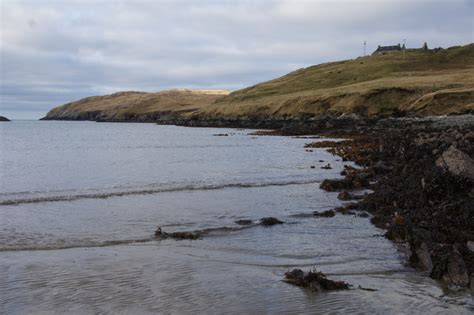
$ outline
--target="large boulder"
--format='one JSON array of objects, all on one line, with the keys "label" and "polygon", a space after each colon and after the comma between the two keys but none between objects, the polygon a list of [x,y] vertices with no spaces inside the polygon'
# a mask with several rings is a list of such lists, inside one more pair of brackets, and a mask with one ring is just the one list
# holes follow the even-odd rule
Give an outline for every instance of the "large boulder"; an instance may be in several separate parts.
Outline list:
[{"label": "large boulder", "polygon": [[455,176],[459,176],[467,178],[474,180],[474,160],[468,155],[462,151],[453,146],[450,146],[436,161],[436,165],[446,170]]},{"label": "large boulder", "polygon": [[427,245],[424,241],[418,248],[414,249],[414,251],[418,259],[418,266],[421,270],[431,272],[433,268],[433,265],[430,253]]},{"label": "large boulder", "polygon": [[450,283],[464,287],[468,285],[470,281],[466,266],[462,256],[456,248],[452,252],[451,256],[448,259],[446,268],[446,272],[443,276],[442,279]]}]

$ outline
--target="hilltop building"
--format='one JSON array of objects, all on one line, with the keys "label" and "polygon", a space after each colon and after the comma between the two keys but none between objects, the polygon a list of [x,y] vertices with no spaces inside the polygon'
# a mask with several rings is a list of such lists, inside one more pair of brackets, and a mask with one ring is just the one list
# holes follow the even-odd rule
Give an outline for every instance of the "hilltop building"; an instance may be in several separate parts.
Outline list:
[{"label": "hilltop building", "polygon": [[402,50],[402,47],[399,43],[398,45],[390,46],[381,46],[379,45],[377,49],[372,53],[373,57],[375,55],[382,55],[393,52]]},{"label": "hilltop building", "polygon": [[[379,55],[383,55],[394,52],[398,51],[402,51],[406,49],[405,44],[401,45],[399,43],[398,45],[388,46],[381,46],[379,45],[377,49],[372,53],[372,56]],[[406,50],[408,51],[413,51],[418,50],[429,51],[429,50],[427,42],[424,42],[423,46],[420,48],[412,48]]]}]

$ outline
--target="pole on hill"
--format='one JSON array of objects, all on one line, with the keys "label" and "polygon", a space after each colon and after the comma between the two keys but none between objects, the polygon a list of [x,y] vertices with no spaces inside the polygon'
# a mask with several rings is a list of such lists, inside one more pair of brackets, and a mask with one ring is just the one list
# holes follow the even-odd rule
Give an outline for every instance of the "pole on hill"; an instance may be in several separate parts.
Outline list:
[{"label": "pole on hill", "polygon": [[403,59],[405,59],[406,44],[406,39],[403,39]]},{"label": "pole on hill", "polygon": [[365,39],[363,45],[364,43],[364,56],[363,54],[364,58],[366,55],[366,42]]}]

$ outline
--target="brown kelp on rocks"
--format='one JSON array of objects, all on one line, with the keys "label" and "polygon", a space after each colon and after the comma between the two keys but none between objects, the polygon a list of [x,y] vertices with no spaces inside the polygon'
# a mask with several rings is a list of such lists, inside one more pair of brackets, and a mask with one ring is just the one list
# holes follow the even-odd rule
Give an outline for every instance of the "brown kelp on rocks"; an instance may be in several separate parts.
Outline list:
[{"label": "brown kelp on rocks", "polygon": [[[365,188],[373,189],[373,193],[368,194],[356,205],[349,206],[357,210],[364,210],[372,214],[371,220],[376,226],[386,229],[386,237],[394,241],[408,244],[409,263],[417,268],[428,272],[431,277],[447,284],[474,290],[474,133],[473,122],[466,124],[456,125],[456,119],[450,119],[451,124],[437,121],[429,123],[407,123],[403,120],[386,122],[383,127],[374,126],[361,130],[356,133],[332,131],[349,140],[325,144],[329,151],[340,156],[344,159],[355,161],[361,168],[347,167],[342,173],[344,179],[326,180],[321,184],[321,188],[330,191],[348,191]],[[349,193],[340,194],[340,199],[352,199]],[[336,209],[337,212],[346,212],[350,210],[347,206]]]},{"label": "brown kelp on rocks", "polygon": [[338,290],[345,290],[349,289],[349,284],[345,282],[341,281],[336,281],[328,279],[325,274],[314,269],[306,273],[300,269],[294,269],[285,273],[285,277],[283,281],[298,286],[317,292],[329,291]]},{"label": "brown kelp on rocks", "polygon": [[187,231],[167,232],[163,231],[162,227],[158,226],[154,234],[155,238],[159,240],[169,239],[180,240],[197,240],[202,239],[204,235],[219,234],[233,232],[241,230],[258,226],[269,227],[276,225],[280,225],[286,223],[274,217],[265,217],[256,222],[249,219],[241,219],[234,222],[238,225],[236,226],[226,226],[196,230],[192,231]]}]

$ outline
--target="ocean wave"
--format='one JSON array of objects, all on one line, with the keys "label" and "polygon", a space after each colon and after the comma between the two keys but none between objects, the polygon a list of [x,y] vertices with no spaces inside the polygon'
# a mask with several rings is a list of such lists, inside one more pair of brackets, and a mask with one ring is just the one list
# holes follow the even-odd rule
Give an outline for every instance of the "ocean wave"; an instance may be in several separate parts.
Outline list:
[{"label": "ocean wave", "polygon": [[93,241],[89,240],[85,241],[72,242],[68,244],[60,243],[62,244],[40,244],[10,245],[6,245],[0,246],[0,252],[19,251],[34,251],[55,250],[59,250],[77,248],[109,247],[110,246],[126,245],[133,244],[149,242],[155,240],[155,238],[144,238],[142,239],[116,240],[102,241]]},{"label": "ocean wave", "polygon": [[261,182],[241,183],[208,184],[196,185],[168,186],[153,188],[130,190],[111,191],[92,193],[83,193],[42,196],[38,196],[22,198],[8,199],[0,200],[0,206],[7,206],[46,202],[56,202],[73,201],[81,199],[103,199],[113,197],[120,197],[134,195],[144,195],[168,192],[186,191],[205,190],[215,190],[229,188],[254,188],[272,186],[282,186],[297,185],[319,183],[321,180],[307,179],[305,180],[289,180]]},{"label": "ocean wave", "polygon": [[[65,242],[45,244],[0,244],[0,252],[19,251],[35,251],[56,250],[60,250],[78,248],[90,248],[105,247],[123,245],[129,245],[154,241],[159,241],[166,238],[154,237],[135,239],[113,240],[99,241],[101,240],[74,240],[64,243]],[[175,233],[183,232],[207,237],[214,236],[220,236],[227,235],[231,233],[258,226],[258,223],[253,222],[251,224],[243,226],[227,226],[213,227],[193,230],[191,231],[174,231],[167,234],[171,235],[170,239],[179,239],[172,236]]]}]

